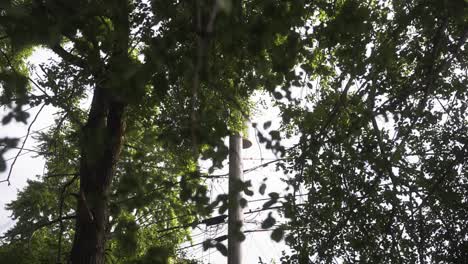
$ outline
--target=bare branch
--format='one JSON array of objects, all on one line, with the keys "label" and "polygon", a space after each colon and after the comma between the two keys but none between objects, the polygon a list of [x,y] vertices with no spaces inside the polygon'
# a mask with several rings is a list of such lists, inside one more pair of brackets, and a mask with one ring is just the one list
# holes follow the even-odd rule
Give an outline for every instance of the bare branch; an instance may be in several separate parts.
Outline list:
[{"label": "bare branch", "polygon": [[55,45],[52,49],[53,51],[63,59],[71,64],[72,64],[84,69],[87,67],[87,64],[85,60],[66,51],[63,47],[59,45]]},{"label": "bare branch", "polygon": [[2,144],[0,144],[1,147],[4,147],[4,149],[20,149],[25,150],[29,152],[34,152],[38,154],[47,154],[47,152],[44,152],[32,149],[26,148],[15,147],[9,146]]},{"label": "bare branch", "polygon": [[7,182],[9,186],[10,184],[11,186],[10,180],[11,174],[13,170],[15,164],[18,158],[23,150],[31,131],[32,126],[35,122],[43,109],[45,106],[45,104],[44,103],[38,111],[33,120],[30,124],[27,130],[27,133],[25,139],[24,139],[21,147],[17,153],[10,167],[8,175],[6,179],[5,180],[1,180],[0,183],[5,182]]}]

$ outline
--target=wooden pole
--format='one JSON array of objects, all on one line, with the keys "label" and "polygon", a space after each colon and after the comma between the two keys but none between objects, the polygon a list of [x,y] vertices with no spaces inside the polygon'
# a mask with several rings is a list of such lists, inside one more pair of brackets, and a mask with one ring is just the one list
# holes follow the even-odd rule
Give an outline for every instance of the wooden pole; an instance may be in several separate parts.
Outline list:
[{"label": "wooden pole", "polygon": [[243,179],[242,158],[242,137],[238,134],[230,136],[229,141],[229,199],[228,222],[228,264],[241,264],[242,257],[241,242],[238,235],[242,225],[243,217],[242,210],[240,206],[241,192],[241,183]]}]

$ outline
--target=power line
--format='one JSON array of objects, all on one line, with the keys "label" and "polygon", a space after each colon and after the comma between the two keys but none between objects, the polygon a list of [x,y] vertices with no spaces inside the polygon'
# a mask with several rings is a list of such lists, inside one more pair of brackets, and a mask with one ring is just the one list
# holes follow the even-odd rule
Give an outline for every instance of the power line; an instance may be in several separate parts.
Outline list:
[{"label": "power line", "polygon": [[[280,159],[275,159],[271,161],[264,163],[260,165],[255,166],[248,169],[243,170],[243,174],[246,174],[256,170],[260,168],[267,167],[267,166],[280,161],[286,160],[286,158],[278,158]],[[224,178],[229,176],[229,173],[225,173],[225,174],[212,175],[202,176],[200,177],[211,178]]]},{"label": "power line", "polygon": [[[263,232],[267,232],[274,231],[271,229],[251,229],[253,230],[247,230],[242,232],[244,233],[248,233]],[[205,241],[198,243],[188,246],[177,249],[176,251],[181,251],[190,248],[202,245]],[[225,240],[228,237],[224,235],[221,236],[217,237],[212,239],[212,240],[221,241]],[[281,226],[279,225],[275,225],[274,227]]]},{"label": "power line", "polygon": [[[282,196],[278,197],[278,199],[292,197],[290,196],[294,197],[297,197],[306,196],[309,194],[296,194],[298,195]],[[263,199],[248,200],[248,202],[256,202],[261,201],[272,200],[272,198],[261,198]]]}]

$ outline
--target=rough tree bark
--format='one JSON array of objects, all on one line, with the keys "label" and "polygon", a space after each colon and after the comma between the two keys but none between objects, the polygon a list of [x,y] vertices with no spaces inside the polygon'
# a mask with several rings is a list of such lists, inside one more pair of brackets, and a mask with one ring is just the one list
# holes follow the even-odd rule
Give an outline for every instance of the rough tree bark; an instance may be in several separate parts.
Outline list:
[{"label": "rough tree bark", "polygon": [[88,120],[83,128],[81,144],[80,177],[80,191],[78,199],[77,214],[74,240],[71,255],[71,263],[76,264],[105,264],[106,229],[109,215],[108,210],[109,194],[116,163],[119,157],[122,144],[125,127],[124,115],[125,105],[119,102],[113,101],[106,95],[104,90],[97,88],[94,93],[91,109],[88,116]]},{"label": "rough tree bark", "polygon": [[[96,81],[93,98],[87,121],[82,129],[80,167],[80,189],[77,206],[75,232],[70,258],[72,264],[105,264],[106,234],[109,217],[108,207],[111,188],[115,167],[120,155],[125,129],[125,123],[124,112],[127,106],[122,97],[115,93],[120,89],[129,89],[133,87],[107,87],[115,85],[125,85],[124,82],[106,82],[118,78],[124,78],[125,67],[129,65],[129,41],[130,29],[129,22],[129,14],[130,8],[128,0],[117,0],[112,10],[108,10],[114,29],[111,34],[114,46],[107,63],[99,57],[99,52],[95,52],[89,57],[94,57],[95,61],[89,61],[89,67],[94,73]],[[100,61],[98,66],[92,64],[96,61]]]}]

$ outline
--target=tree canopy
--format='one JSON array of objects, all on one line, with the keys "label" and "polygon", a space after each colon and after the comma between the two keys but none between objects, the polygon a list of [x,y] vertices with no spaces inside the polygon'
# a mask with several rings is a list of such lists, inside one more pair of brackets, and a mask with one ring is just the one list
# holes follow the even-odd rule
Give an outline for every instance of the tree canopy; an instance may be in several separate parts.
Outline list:
[{"label": "tree canopy", "polygon": [[[245,129],[244,122],[255,108],[249,99],[256,91],[265,91],[274,98],[282,120],[280,130],[270,130],[271,122],[263,124],[264,132],[257,130],[259,141],[278,155],[277,169],[283,172],[289,188],[279,210],[289,222],[275,228],[271,236],[276,241],[284,240],[293,251],[284,253],[283,263],[334,263],[337,259],[345,263],[462,263],[468,259],[467,104],[467,2],[462,0],[365,1],[349,0],[284,1],[228,0],[162,1],[125,0],[75,1],[4,1],[0,6],[0,103],[10,108],[1,122],[34,122],[24,107],[55,106],[59,112],[53,127],[39,136],[40,152],[46,159],[46,174],[28,184],[8,206],[17,222],[6,234],[0,248],[0,257],[19,263],[163,263],[190,263],[175,252],[180,244],[190,238],[189,226],[211,216],[215,206],[227,207],[227,197],[221,194],[211,205],[203,179],[222,166],[228,152],[222,139]],[[35,68],[28,68],[27,59],[39,46],[58,56]],[[2,138],[0,154],[0,172],[8,169],[2,154],[21,143],[17,138]],[[279,201],[279,193],[273,192],[263,207],[269,208]],[[201,172],[198,164],[200,159],[212,161],[209,172]],[[274,228],[275,220],[270,216],[263,221],[262,229]],[[296,198],[299,191],[306,191],[306,203],[299,204]],[[248,195],[252,192],[248,182],[239,188]],[[297,140],[294,146],[284,145],[282,139]],[[258,190],[263,196],[266,187],[263,183]],[[218,249],[223,253],[226,249],[219,243]]]},{"label": "tree canopy", "polygon": [[308,191],[308,202],[299,210],[292,205],[290,212],[292,233],[289,242],[297,252],[287,261],[305,263],[331,263],[335,257],[349,263],[462,263],[468,259],[467,213],[467,117],[466,113],[467,85],[467,6],[465,1],[336,1],[332,3],[323,1],[310,32],[304,34],[309,52],[301,67],[307,77],[301,85],[308,86],[307,107],[301,107],[300,102],[282,104],[284,132],[300,134],[300,142],[288,151],[293,159],[284,166],[295,174],[290,184],[297,186],[303,183]]}]

